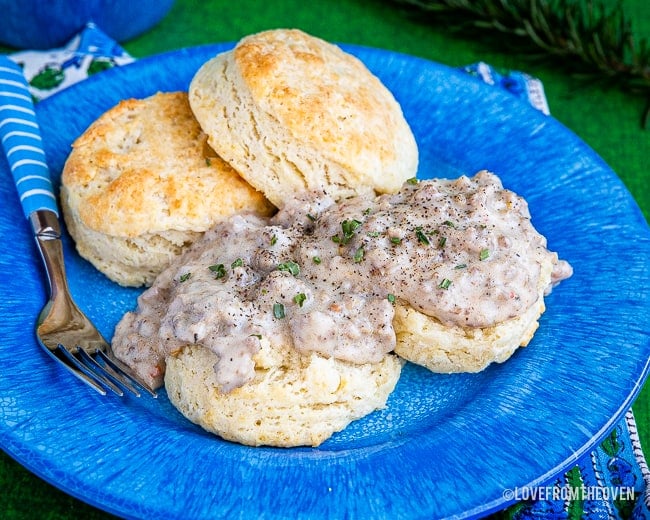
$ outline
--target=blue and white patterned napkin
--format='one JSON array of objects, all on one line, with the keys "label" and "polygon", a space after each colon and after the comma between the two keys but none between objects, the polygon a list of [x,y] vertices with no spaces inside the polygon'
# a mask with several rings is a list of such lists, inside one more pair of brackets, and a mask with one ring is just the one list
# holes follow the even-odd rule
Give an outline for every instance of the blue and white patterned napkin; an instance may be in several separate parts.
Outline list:
[{"label": "blue and white patterned napkin", "polygon": [[97,72],[134,61],[132,57],[116,42],[99,29],[95,24],[90,23],[63,48],[43,51],[31,50],[21,51],[8,56],[15,62],[21,65],[32,95],[35,101],[41,100]]}]

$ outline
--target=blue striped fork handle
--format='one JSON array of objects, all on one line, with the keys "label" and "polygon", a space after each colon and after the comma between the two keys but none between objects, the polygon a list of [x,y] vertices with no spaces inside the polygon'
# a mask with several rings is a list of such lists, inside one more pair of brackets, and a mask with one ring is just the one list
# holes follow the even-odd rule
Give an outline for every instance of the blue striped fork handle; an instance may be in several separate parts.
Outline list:
[{"label": "blue striped fork handle", "polygon": [[[37,225],[33,218],[34,211],[43,210],[52,211],[58,219],[59,213],[50,173],[46,160],[39,128],[36,118],[32,97],[20,66],[5,56],[0,56],[0,137],[14,180],[25,216],[33,221],[32,227]],[[41,230],[33,229],[37,233]]]}]

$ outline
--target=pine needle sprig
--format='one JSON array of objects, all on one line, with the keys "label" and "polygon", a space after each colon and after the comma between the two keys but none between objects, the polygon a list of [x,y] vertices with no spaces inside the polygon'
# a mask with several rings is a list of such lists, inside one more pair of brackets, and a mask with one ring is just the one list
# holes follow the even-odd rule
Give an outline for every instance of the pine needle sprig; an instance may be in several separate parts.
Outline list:
[{"label": "pine needle sprig", "polygon": [[644,128],[650,114],[650,46],[647,39],[636,40],[632,29],[632,25],[623,8],[622,0],[618,0],[614,6],[606,6],[602,1],[592,0],[392,0],[395,2],[417,8],[420,13],[428,13],[430,20],[455,29],[465,29],[472,27],[494,33],[511,35],[529,43],[528,53],[535,49],[545,55],[559,57],[573,72],[602,77],[609,82],[617,84],[628,91],[643,95],[648,100],[643,116]]}]

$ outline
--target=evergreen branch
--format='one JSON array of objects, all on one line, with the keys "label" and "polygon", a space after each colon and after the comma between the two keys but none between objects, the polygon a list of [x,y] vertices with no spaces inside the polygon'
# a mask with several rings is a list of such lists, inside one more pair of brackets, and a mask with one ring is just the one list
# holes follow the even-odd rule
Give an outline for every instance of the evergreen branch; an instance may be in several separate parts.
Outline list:
[{"label": "evergreen branch", "polygon": [[648,101],[642,119],[643,127],[650,116],[650,46],[645,38],[637,42],[633,34],[630,20],[626,17],[621,0],[612,7],[605,6],[602,0],[392,0],[398,3],[408,5],[430,15],[431,20],[456,29],[465,29],[469,26],[499,34],[507,34],[528,42],[530,47],[540,50],[547,55],[559,57],[574,69],[580,64],[583,72],[601,76],[629,91],[643,95]]}]

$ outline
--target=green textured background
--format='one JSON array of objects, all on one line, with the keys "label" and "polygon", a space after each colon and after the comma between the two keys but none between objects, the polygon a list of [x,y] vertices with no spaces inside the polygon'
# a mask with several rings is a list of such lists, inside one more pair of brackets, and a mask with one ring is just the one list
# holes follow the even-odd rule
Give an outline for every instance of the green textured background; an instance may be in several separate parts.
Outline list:
[{"label": "green textured background", "polygon": [[[477,31],[452,32],[420,17],[412,17],[398,5],[389,1],[353,0],[273,0],[261,1],[177,0],[168,16],[156,27],[140,37],[121,44],[136,58],[184,47],[223,41],[234,41],[248,34],[269,28],[294,27],[331,41],[383,48],[419,56],[452,66],[459,66],[482,60],[496,66],[527,71],[543,81],[552,114],[593,148],[620,176],[640,206],[646,218],[650,220],[650,129],[642,130],[640,122],[645,100],[614,88],[606,89],[595,82],[578,79],[551,62],[531,59],[520,53],[516,42],[508,41],[507,48],[490,44]],[[39,519],[50,520],[85,518],[90,520],[114,518],[65,494],[34,476],[0,451],[0,518],[7,520]],[[650,2],[646,0],[623,0],[624,9],[632,20],[636,38],[650,40]],[[646,454],[650,453],[650,384],[646,384],[633,408]],[[10,52],[10,49],[0,47],[0,52]]]}]

